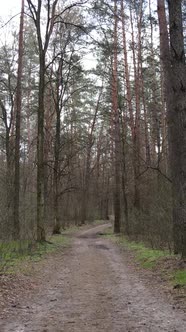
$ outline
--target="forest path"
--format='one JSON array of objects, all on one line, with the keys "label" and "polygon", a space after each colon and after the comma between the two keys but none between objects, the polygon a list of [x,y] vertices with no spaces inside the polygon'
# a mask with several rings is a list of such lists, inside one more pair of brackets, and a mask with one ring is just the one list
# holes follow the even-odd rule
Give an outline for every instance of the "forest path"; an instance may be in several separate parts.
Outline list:
[{"label": "forest path", "polygon": [[14,312],[10,318],[0,324],[0,332],[98,332],[102,331],[109,332],[157,332],[161,331],[176,332],[186,332],[186,318],[183,313],[175,311],[172,307],[162,295],[155,290],[146,286],[138,274],[134,274],[129,265],[125,259],[125,255],[121,254],[119,248],[113,244],[109,240],[98,236],[99,232],[103,231],[109,225],[101,225],[85,231],[82,231],[75,236],[72,246],[65,254],[59,252],[53,257],[49,258],[41,276],[41,285],[38,290],[37,294],[33,292],[28,298],[23,300],[20,307],[13,308]]}]

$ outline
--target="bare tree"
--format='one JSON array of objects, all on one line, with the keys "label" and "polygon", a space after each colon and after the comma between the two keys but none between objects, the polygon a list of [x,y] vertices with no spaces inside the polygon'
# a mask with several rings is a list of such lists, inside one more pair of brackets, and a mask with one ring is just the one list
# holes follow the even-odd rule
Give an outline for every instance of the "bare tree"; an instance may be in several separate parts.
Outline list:
[{"label": "bare tree", "polygon": [[44,214],[44,119],[45,109],[44,105],[45,85],[46,63],[46,55],[48,47],[53,30],[55,19],[56,5],[57,7],[58,0],[54,0],[52,4],[50,0],[47,1],[47,16],[45,26],[45,35],[43,39],[42,31],[43,27],[41,26],[42,4],[42,0],[39,0],[36,6],[32,0],[27,0],[30,12],[36,28],[37,34],[38,45],[39,53],[39,81],[38,104],[38,118],[37,141],[37,241],[45,241]]}]

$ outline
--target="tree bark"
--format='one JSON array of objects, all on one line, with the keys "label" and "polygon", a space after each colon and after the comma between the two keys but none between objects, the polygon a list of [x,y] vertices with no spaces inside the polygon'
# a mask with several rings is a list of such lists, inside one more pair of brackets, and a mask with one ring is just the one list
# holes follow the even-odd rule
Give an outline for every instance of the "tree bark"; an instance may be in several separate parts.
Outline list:
[{"label": "tree bark", "polygon": [[112,104],[113,102],[114,124],[114,164],[115,168],[114,191],[114,233],[120,233],[120,159],[121,155],[120,144],[120,125],[119,121],[118,98],[118,85],[117,78],[118,80],[117,71],[117,46],[118,42],[117,37],[118,22],[117,7],[117,0],[115,0],[114,3],[114,45],[113,68],[113,76],[112,78],[113,82],[112,86],[113,92],[112,96],[113,98]]},{"label": "tree bark", "polygon": [[37,139],[37,240],[40,241],[44,241],[45,239],[44,216],[44,104],[45,82],[45,56],[43,52],[40,55],[40,61],[39,84],[39,95],[38,112],[38,116]]},{"label": "tree bark", "polygon": [[38,45],[39,53],[39,78],[38,105],[38,109],[37,140],[37,241],[45,241],[45,229],[44,224],[45,216],[44,199],[45,195],[44,193],[45,187],[44,174],[45,176],[44,167],[44,121],[45,111],[44,100],[45,90],[46,54],[51,36],[53,31],[55,19],[55,12],[58,0],[53,1],[52,6],[49,0],[47,2],[47,14],[46,31],[45,36],[43,41],[42,38],[41,18],[42,6],[42,1],[38,0],[37,4],[36,6],[32,0],[27,0],[29,8],[31,14],[36,28],[37,34]]},{"label": "tree bark", "polygon": [[164,0],[158,0],[158,13],[160,29],[160,42],[162,59],[165,76],[165,87],[167,107],[168,117],[168,128],[169,150],[170,165],[172,178],[173,208],[173,226],[174,248],[175,253],[181,253],[183,257],[186,257],[186,212],[185,208],[186,204],[186,70],[184,49],[182,19],[182,0],[175,1],[169,0],[168,4],[169,8],[170,44],[169,43],[166,20]]},{"label": "tree bark", "polygon": [[21,14],[20,19],[19,41],[18,60],[18,66],[17,83],[16,100],[15,107],[16,111],[15,136],[15,158],[14,163],[15,161],[14,168],[14,200],[13,219],[14,227],[13,231],[13,235],[14,239],[18,239],[20,236],[20,218],[19,214],[20,202],[20,130],[21,116],[22,94],[22,82],[23,60],[23,40],[24,18],[24,0],[22,0]]},{"label": "tree bark", "polygon": [[127,190],[127,182],[126,163],[125,146],[125,142],[127,134],[126,133],[127,123],[126,123],[124,115],[123,114],[123,118],[121,115],[121,119],[122,137],[122,184],[123,198],[124,216],[124,231],[128,236],[130,232],[129,227],[129,218],[128,207]]},{"label": "tree bark", "polygon": [[54,153],[54,205],[54,223],[53,234],[60,234],[60,230],[61,224],[60,226],[59,206],[59,194],[60,174],[60,163],[59,159],[60,155],[60,149],[61,141],[60,137],[61,133],[61,115],[60,98],[61,100],[60,88],[62,80],[62,73],[63,61],[62,56],[59,60],[59,63],[57,75],[57,79],[56,90],[57,96],[55,104],[56,116],[55,136]]},{"label": "tree bark", "polygon": [[135,104],[136,108],[135,112],[134,129],[133,148],[134,150],[134,206],[138,211],[140,208],[140,188],[139,190],[140,180],[139,176],[140,172],[140,73],[141,51],[141,38],[142,4],[142,0],[140,2],[140,6],[138,22],[138,39],[137,60],[136,57],[135,45],[134,34],[134,28],[132,10],[130,7],[130,18],[132,30],[132,46],[133,62],[134,72],[135,94]]},{"label": "tree bark", "polygon": [[182,256],[186,257],[186,179],[186,69],[184,47],[182,16],[182,1],[180,0],[175,1],[171,0],[168,2],[169,12],[170,42],[171,67],[172,73],[172,88],[170,92],[172,96],[172,107],[169,111],[169,123],[170,131],[169,135],[170,147],[170,155],[173,186],[173,218],[174,232],[176,236],[175,241],[175,249],[182,253]]}]

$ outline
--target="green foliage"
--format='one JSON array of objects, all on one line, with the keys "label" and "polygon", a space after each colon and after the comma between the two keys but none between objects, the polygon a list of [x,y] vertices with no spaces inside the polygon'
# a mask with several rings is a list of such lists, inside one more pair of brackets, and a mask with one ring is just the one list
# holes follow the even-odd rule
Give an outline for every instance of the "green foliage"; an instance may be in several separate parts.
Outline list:
[{"label": "green foliage", "polygon": [[182,286],[186,286],[186,270],[177,270],[174,274],[173,276],[174,284],[177,285]]}]

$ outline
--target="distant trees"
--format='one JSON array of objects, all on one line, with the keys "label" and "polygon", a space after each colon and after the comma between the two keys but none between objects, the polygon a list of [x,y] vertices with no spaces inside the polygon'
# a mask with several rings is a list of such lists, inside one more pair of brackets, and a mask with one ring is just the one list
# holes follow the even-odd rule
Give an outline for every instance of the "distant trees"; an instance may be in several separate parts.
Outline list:
[{"label": "distant trees", "polygon": [[[39,56],[39,81],[38,98],[37,139],[37,240],[41,241],[45,240],[45,228],[44,224],[45,216],[45,167],[46,162],[44,152],[45,137],[44,136],[45,110],[45,101],[46,79],[47,61],[46,57],[55,24],[60,22],[64,25],[63,18],[64,20],[64,14],[77,4],[74,4],[63,8],[57,7],[58,3],[58,0],[54,0],[52,3],[48,0],[45,7],[42,6],[42,1],[38,1],[36,6],[33,1],[27,0],[30,13],[35,25],[37,36]],[[60,125],[61,109],[60,102],[61,96],[60,88],[62,80],[62,66],[63,58],[61,58],[58,64],[58,69],[56,90],[57,98],[55,101],[56,119],[55,154],[55,163],[54,167],[55,171],[54,181],[55,185],[55,211],[56,215],[55,220],[55,232],[59,232],[58,200],[58,177],[59,169],[58,165],[60,142]],[[55,57],[59,58],[62,53],[62,49],[58,55],[54,54]],[[45,10],[45,21],[43,24],[43,10]],[[43,38],[42,29],[46,30]]]},{"label": "distant trees", "polygon": [[[88,10],[83,5],[86,1],[64,4],[58,0],[37,1],[27,0],[23,25],[23,9],[21,15],[20,33],[14,33],[11,42],[6,42],[0,48],[0,192],[1,198],[0,205],[2,213],[0,217],[2,232],[6,237],[5,225],[9,225],[8,237],[11,233],[15,238],[31,236],[40,241],[45,240],[48,229],[57,234],[68,222],[81,223],[97,218],[114,219],[114,232],[124,231],[131,238],[148,241],[152,247],[174,247],[174,251],[185,257],[186,230],[185,221],[185,127],[184,123],[185,103],[185,38],[182,27],[183,5],[181,1],[168,1],[169,16],[165,9],[165,1],[157,0],[158,13],[155,9],[152,1],[90,1]],[[93,67],[89,70],[86,63],[93,47],[96,60]]]},{"label": "distant trees", "polygon": [[[117,9],[117,17],[118,23],[117,54],[118,62],[117,69],[118,73],[117,82],[119,89],[117,93],[117,108],[120,112],[120,131],[119,138],[120,146],[119,159],[123,160],[121,173],[124,201],[123,199],[124,216],[127,226],[127,233],[140,237],[148,237],[151,242],[155,242],[151,234],[157,234],[156,238],[159,243],[166,241],[163,235],[165,228],[169,233],[168,240],[170,246],[172,236],[183,236],[183,227],[181,232],[177,229],[172,232],[171,213],[171,203],[170,184],[173,179],[170,176],[170,170],[174,164],[172,160],[168,170],[167,165],[167,145],[172,146],[167,137],[166,118],[166,109],[170,109],[167,94],[172,95],[171,78],[167,79],[166,72],[171,70],[172,64],[170,57],[169,43],[166,20],[163,29],[160,23],[160,55],[154,41],[157,28],[157,19],[151,1],[147,2],[140,1],[128,2],[121,1],[121,7]],[[103,52],[109,56],[111,63],[114,63],[114,35],[107,28],[102,28],[103,34]],[[99,18],[104,22],[111,17],[114,27],[114,5],[108,1],[103,4],[99,3],[95,5]],[[164,202],[166,192],[169,193],[169,202],[166,208]],[[184,238],[174,239],[174,243],[185,243]],[[178,136],[174,139],[174,144],[178,146]],[[161,207],[160,211],[155,211],[156,204]],[[114,96],[115,86],[110,85]],[[115,217],[120,209],[115,209]],[[165,47],[168,43],[168,55]],[[123,68],[120,64],[123,56]],[[164,80],[166,87],[164,91]],[[144,195],[145,191],[148,198]],[[122,69],[124,74],[122,78]]]},{"label": "distant trees", "polygon": [[[6,45],[1,50],[1,161],[1,180],[3,181],[3,171],[7,172],[4,182],[7,193],[7,201],[1,200],[2,211],[1,227],[3,236],[10,236],[15,233],[15,228],[13,215],[15,206],[19,214],[18,218],[20,229],[15,237],[17,238],[19,233],[21,237],[33,236],[39,240],[45,240],[45,229],[49,226],[53,228],[54,232],[59,232],[61,226],[65,227],[66,218],[81,220],[81,210],[79,204],[83,190],[83,180],[85,172],[84,165],[85,157],[89,142],[89,124],[94,117],[94,112],[98,113],[97,97],[92,99],[93,93],[90,88],[97,90],[82,67],[80,56],[84,54],[81,50],[85,32],[82,28],[83,24],[83,17],[78,10],[79,3],[64,7],[56,6],[55,24],[50,28],[54,7],[43,8],[43,4],[39,0],[38,5],[30,0],[28,9],[29,18],[25,16],[24,41],[21,50],[23,54],[22,79],[17,75],[18,69],[17,65],[18,57],[18,36],[14,33],[14,48]],[[19,160],[20,172],[20,180],[16,178],[20,191],[20,206],[14,204],[13,198],[18,199],[14,194],[14,164],[15,156]],[[43,27],[39,26],[40,20],[45,23],[43,15],[50,8],[49,16],[46,17],[49,21],[47,37],[51,34],[51,39],[44,41]],[[19,114],[19,122],[16,118],[16,93],[20,88],[22,83],[20,95],[22,103],[22,110]],[[20,136],[19,145],[16,137],[18,156],[15,150],[14,137],[17,123],[19,124]],[[91,148],[97,143],[92,132],[92,139]],[[4,229],[4,225],[9,225],[12,229],[6,233]],[[39,183],[36,197],[36,172]],[[38,211],[37,228],[35,222],[37,205]],[[95,158],[91,159],[90,172]],[[38,172],[38,164],[43,169]],[[73,201],[73,208],[68,208]],[[7,207],[7,215],[3,212]],[[42,73],[39,81],[40,68]],[[39,129],[35,130],[38,123]],[[40,152],[38,157],[38,145]],[[19,87],[15,86],[18,81]],[[52,3],[57,6],[57,2]]]}]

